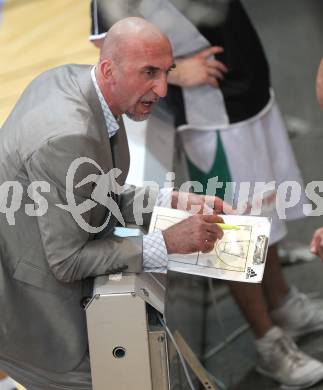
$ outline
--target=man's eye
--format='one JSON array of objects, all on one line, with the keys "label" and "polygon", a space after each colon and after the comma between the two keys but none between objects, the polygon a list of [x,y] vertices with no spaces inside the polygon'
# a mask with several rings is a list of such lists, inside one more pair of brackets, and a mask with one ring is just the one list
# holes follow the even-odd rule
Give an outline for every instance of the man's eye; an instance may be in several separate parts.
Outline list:
[{"label": "man's eye", "polygon": [[148,69],[144,72],[148,75],[151,75],[152,76],[156,74],[156,70],[152,69]]}]

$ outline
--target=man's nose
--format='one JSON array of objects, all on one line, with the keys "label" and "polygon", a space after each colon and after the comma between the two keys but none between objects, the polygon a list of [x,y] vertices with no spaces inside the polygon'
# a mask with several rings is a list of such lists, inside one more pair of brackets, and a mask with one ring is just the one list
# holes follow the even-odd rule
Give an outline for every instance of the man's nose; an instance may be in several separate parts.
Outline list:
[{"label": "man's nose", "polygon": [[166,75],[162,75],[162,76],[155,80],[154,86],[153,89],[154,93],[155,93],[160,97],[165,97],[167,93],[167,77]]}]

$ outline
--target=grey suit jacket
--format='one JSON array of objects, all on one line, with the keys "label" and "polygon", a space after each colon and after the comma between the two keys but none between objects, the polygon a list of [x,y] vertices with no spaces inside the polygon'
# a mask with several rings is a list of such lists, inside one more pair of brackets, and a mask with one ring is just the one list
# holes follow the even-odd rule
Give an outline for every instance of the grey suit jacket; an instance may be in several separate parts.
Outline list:
[{"label": "grey suit jacket", "polygon": [[[66,204],[66,173],[73,160],[79,157],[90,157],[106,172],[115,166],[123,170],[118,182],[124,185],[129,165],[129,153],[126,135],[122,123],[111,147],[102,110],[90,76],[90,66],[66,65],[41,74],[28,86],[0,131],[0,184],[10,181],[18,181],[23,187],[21,207],[14,213],[15,225],[9,225],[5,213],[0,213],[0,356],[6,356],[50,371],[63,372],[71,370],[79,364],[87,350],[87,339],[85,313],[80,304],[82,297],[89,294],[93,277],[122,269],[132,272],[140,272],[142,268],[142,238],[122,239],[109,234],[98,237],[83,230],[68,211],[58,208],[56,204]],[[28,185],[35,181],[47,181],[50,185],[50,191],[40,193],[48,202],[48,212],[41,216],[27,216],[24,205],[32,203],[27,192]],[[131,188],[118,198],[121,211],[126,222],[135,223],[132,209],[135,193]],[[108,210],[100,204],[83,215],[91,226],[100,226],[107,217]],[[75,199],[80,203],[91,198],[94,183],[88,183],[74,190]],[[90,174],[100,174],[93,164],[84,164],[77,170],[75,184]],[[116,225],[116,218],[111,218],[108,225],[111,229]],[[144,221],[148,224],[149,214]]]}]

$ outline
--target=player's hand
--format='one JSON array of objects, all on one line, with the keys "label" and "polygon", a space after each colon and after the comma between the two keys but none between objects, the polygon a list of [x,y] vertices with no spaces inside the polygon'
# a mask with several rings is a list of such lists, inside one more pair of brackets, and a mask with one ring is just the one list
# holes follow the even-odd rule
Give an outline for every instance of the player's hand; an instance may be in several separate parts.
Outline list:
[{"label": "player's hand", "polygon": [[172,202],[171,204],[172,208],[177,209],[188,211],[194,214],[217,214],[221,213],[228,214],[236,214],[236,213],[229,204],[225,203],[222,199],[216,196],[206,195],[201,195],[193,193],[185,192],[180,192],[174,191],[172,195]]},{"label": "player's hand", "polygon": [[323,58],[320,63],[317,75],[316,82],[316,86],[317,98],[321,108],[323,109]]},{"label": "player's hand", "polygon": [[167,250],[168,254],[176,253],[179,254],[187,254],[200,251],[204,253],[210,252],[214,248],[215,242],[223,237],[223,230],[215,223],[223,223],[223,219],[216,214],[208,215],[196,214],[170,227],[162,232]]},{"label": "player's hand", "polygon": [[226,66],[221,62],[213,58],[213,55],[221,53],[225,50],[222,47],[214,46],[203,50],[195,55],[194,56],[176,60],[176,68],[169,73],[168,80],[169,83],[183,87],[192,87],[202,85],[210,85],[216,88],[219,88],[219,80],[223,79],[228,70]]},{"label": "player's hand", "polygon": [[310,244],[310,250],[312,254],[318,255],[323,261],[323,228],[320,228],[315,231]]}]

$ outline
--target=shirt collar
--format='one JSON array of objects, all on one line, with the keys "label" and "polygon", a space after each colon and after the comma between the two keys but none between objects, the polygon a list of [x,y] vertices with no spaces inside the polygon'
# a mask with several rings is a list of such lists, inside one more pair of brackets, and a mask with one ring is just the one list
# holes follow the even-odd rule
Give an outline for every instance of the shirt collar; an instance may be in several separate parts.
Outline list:
[{"label": "shirt collar", "polygon": [[116,134],[116,133],[119,129],[119,125],[116,119],[112,113],[107,103],[104,98],[100,89],[97,82],[95,72],[95,66],[93,66],[91,70],[91,77],[97,94],[99,99],[104,116],[106,124],[108,130],[108,134],[109,138],[110,138]]}]

